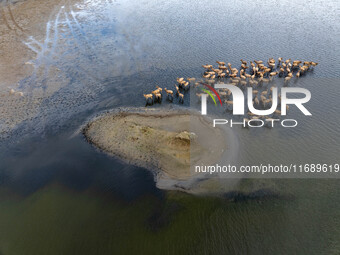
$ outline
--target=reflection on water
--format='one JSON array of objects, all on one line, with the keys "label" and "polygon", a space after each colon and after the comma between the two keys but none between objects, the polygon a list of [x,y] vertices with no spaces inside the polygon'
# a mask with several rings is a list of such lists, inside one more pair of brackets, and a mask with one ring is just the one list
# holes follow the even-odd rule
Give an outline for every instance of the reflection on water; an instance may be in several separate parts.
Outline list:
[{"label": "reflection on water", "polygon": [[[261,129],[251,130],[235,129],[240,143],[239,162],[250,164],[261,162],[280,163],[301,162],[334,163],[338,160],[339,126],[338,98],[340,94],[337,32],[339,28],[336,1],[245,1],[241,3],[233,1],[84,1],[74,5],[62,0],[52,11],[43,39],[34,35],[21,37],[23,43],[37,54],[32,60],[33,74],[20,82],[20,89],[25,92],[26,109],[20,123],[0,144],[0,181],[3,200],[0,229],[6,229],[8,236],[0,230],[0,253],[10,254],[9,244],[23,236],[26,241],[17,246],[26,249],[41,229],[31,232],[29,222],[40,221],[33,215],[45,206],[44,191],[52,201],[48,208],[55,206],[64,217],[49,218],[43,213],[36,214],[59,235],[55,221],[64,223],[68,215],[72,220],[71,226],[82,232],[81,223],[89,227],[79,239],[70,237],[76,244],[66,253],[85,247],[100,255],[98,246],[117,251],[104,236],[108,236],[116,246],[127,252],[125,235],[130,237],[139,249],[155,253],[166,250],[172,253],[178,252],[223,253],[285,254],[289,253],[310,254],[312,249],[317,254],[337,253],[339,248],[339,199],[336,181],[290,181],[242,182],[239,187],[246,190],[245,186],[273,187],[283,193],[293,195],[294,199],[233,203],[215,198],[197,198],[182,194],[164,193],[155,188],[152,175],[146,170],[125,165],[94,150],[80,136],[70,137],[85,120],[101,111],[123,106],[144,106],[142,94],[157,86],[172,88],[177,77],[197,76],[202,72],[201,65],[223,60],[237,66],[241,58],[248,60],[284,57],[320,62],[316,69],[294,85],[309,89],[313,96],[307,107],[314,115],[309,118],[302,116],[297,109],[292,109],[288,115],[299,120],[299,126],[294,129]],[[90,190],[93,194],[113,194],[112,199],[95,205],[93,197],[84,203],[76,196]],[[87,215],[70,205],[62,204],[67,197],[76,198],[71,203],[85,209],[90,207],[95,211],[103,211],[104,215],[97,213]],[[157,235],[144,225],[150,217],[163,226]],[[13,191],[28,199],[35,194],[34,199],[22,204],[10,200]],[[64,187],[54,196],[49,193],[56,182]],[[95,243],[83,244],[91,237],[90,232],[102,238]],[[126,207],[118,205],[120,200],[133,201]],[[97,229],[90,221],[104,219]],[[122,243],[114,242],[118,235],[122,236]],[[13,215],[19,217],[18,225],[14,224]],[[56,245],[50,240],[44,239],[46,245]],[[185,98],[184,106],[189,106],[189,97]],[[177,249],[169,240],[180,243]],[[46,236],[51,236],[51,231],[44,229]],[[117,232],[106,228],[104,222]],[[41,99],[37,105],[36,93]],[[161,106],[170,106],[166,101]],[[115,213],[113,220],[109,212]],[[1,128],[7,124],[3,120]]]}]

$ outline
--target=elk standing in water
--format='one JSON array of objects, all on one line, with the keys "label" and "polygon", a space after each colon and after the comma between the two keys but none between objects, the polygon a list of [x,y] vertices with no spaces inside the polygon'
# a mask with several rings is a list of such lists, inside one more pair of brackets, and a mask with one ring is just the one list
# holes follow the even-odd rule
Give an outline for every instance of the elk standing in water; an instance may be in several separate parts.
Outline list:
[{"label": "elk standing in water", "polygon": [[167,88],[164,88],[164,89],[167,94],[167,98],[171,103],[173,100],[173,91],[171,90],[167,90]]},{"label": "elk standing in water", "polygon": [[184,95],[183,94],[179,92],[178,94],[179,96],[179,102],[183,103],[184,101]]},{"label": "elk standing in water", "polygon": [[146,101],[146,105],[154,103],[153,102],[153,95],[151,94],[143,94],[143,96],[144,96]]},{"label": "elk standing in water", "polygon": [[152,93],[155,97],[155,101],[161,102],[162,98],[162,94],[160,93],[158,92],[160,91],[153,91]]}]

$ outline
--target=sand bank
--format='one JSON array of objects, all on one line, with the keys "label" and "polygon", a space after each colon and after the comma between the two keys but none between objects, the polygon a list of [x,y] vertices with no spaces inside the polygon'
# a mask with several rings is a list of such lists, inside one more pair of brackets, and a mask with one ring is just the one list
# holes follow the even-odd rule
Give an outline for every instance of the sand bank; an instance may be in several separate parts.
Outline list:
[{"label": "sand bank", "polygon": [[[176,187],[176,184],[184,181],[190,184],[197,177],[193,169],[194,165],[217,163],[227,149],[227,141],[224,129],[213,128],[210,121],[198,113],[195,114],[184,111],[158,110],[146,110],[143,112],[126,112],[122,111],[105,114],[89,122],[82,131],[88,141],[99,149],[128,163],[146,168],[154,172],[157,183],[162,183],[161,188],[167,189]],[[164,183],[164,180],[171,184],[167,187]]]}]

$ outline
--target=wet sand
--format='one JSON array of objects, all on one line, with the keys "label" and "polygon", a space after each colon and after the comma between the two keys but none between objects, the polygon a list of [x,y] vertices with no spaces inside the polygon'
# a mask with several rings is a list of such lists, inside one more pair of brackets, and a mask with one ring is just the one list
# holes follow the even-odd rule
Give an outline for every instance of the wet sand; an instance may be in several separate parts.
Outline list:
[{"label": "wet sand", "polygon": [[22,79],[31,74],[33,70],[33,65],[27,62],[36,57],[36,52],[25,45],[24,40],[31,39],[37,51],[41,49],[41,41],[45,39],[46,23],[55,16],[56,7],[60,5],[63,1],[62,0],[50,1],[37,0],[37,1],[28,0],[26,1],[21,1],[11,4],[4,2],[0,4],[1,13],[0,32],[0,53],[1,51],[0,65],[1,87],[8,86],[12,86],[17,83]]},{"label": "wet sand", "polygon": [[[38,107],[41,102],[47,95],[40,89],[36,90],[34,94],[28,92],[28,90],[21,87],[20,82],[33,73],[34,67],[31,60],[36,58],[37,54],[33,49],[42,50],[41,46],[45,36],[46,24],[54,15],[55,8],[62,1],[47,1],[39,0],[35,1],[30,0],[26,1],[18,1],[14,3],[2,2],[0,5],[1,22],[0,20],[0,75],[1,79],[0,84],[0,138],[8,138],[8,133],[13,129],[21,122],[35,116],[38,112]],[[29,40],[32,41],[32,50],[24,43]],[[17,93],[9,93],[12,88]],[[22,96],[19,92],[23,92]]]},{"label": "wet sand", "polygon": [[192,168],[195,165],[216,163],[220,159],[227,147],[227,143],[224,131],[218,128],[213,128],[210,122],[201,115],[182,111],[154,110],[145,110],[145,113],[137,112],[127,112],[109,113],[90,121],[82,131],[89,142],[101,150],[113,156],[115,156],[131,164],[144,167],[156,173],[156,181],[159,182],[165,179],[172,182],[172,187],[176,186],[176,181],[183,181],[195,179],[195,174]]},{"label": "wet sand", "polygon": [[61,25],[58,22],[57,18],[62,9],[66,9],[70,8],[77,10],[75,3],[78,1],[70,1],[66,2],[62,0],[53,1],[33,0],[28,0],[24,1],[13,1],[15,2],[4,1],[0,3],[0,115],[0,139],[9,137],[9,133],[21,123],[27,120],[31,120],[39,114],[42,102],[66,84],[68,79],[65,76],[53,62],[54,55],[52,50],[59,39],[58,34]]}]

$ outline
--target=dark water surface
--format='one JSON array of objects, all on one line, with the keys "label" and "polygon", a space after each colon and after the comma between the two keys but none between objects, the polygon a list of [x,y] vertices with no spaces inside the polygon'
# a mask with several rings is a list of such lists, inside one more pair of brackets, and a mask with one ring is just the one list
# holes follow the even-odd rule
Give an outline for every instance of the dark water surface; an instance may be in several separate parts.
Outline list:
[{"label": "dark water surface", "polygon": [[[201,65],[223,60],[239,67],[241,57],[246,60],[276,58],[280,57],[316,61],[319,65],[294,85],[310,89],[313,96],[307,107],[314,115],[310,118],[303,117],[296,108],[288,114],[293,118],[299,118],[299,128],[287,130],[281,129],[235,130],[240,144],[239,162],[253,165],[259,162],[280,163],[336,163],[339,159],[339,124],[338,99],[340,95],[339,78],[339,19],[337,15],[338,1],[247,1],[86,1],[74,6],[66,2],[51,11],[56,15],[46,26],[46,37],[41,50],[33,61],[35,72],[20,83],[22,89],[29,94],[36,89],[46,90],[56,82],[64,85],[43,101],[36,116],[23,122],[0,143],[0,254],[200,254],[340,254],[340,197],[338,180],[246,180],[239,183],[239,190],[270,189],[275,191],[276,196],[231,198],[227,197],[198,197],[178,192],[161,191],[156,188],[152,174],[146,170],[125,164],[94,149],[75,131],[90,117],[102,111],[120,107],[144,107],[144,99],[141,95],[158,86],[172,88],[177,77],[199,76],[202,71]],[[52,65],[60,68],[60,74],[49,74]],[[35,44],[29,38],[22,39],[29,46]],[[168,102],[153,107],[172,107]],[[183,107],[189,106],[190,99],[186,97]]]}]

